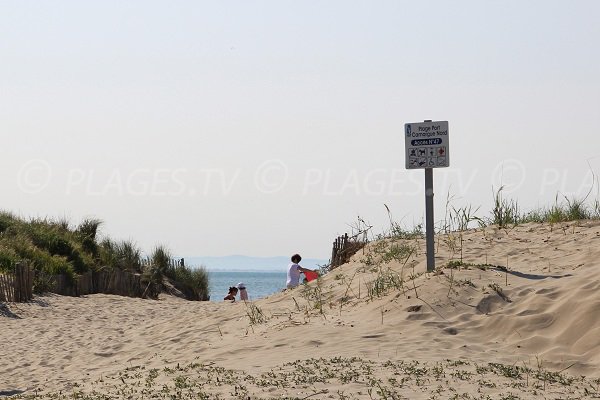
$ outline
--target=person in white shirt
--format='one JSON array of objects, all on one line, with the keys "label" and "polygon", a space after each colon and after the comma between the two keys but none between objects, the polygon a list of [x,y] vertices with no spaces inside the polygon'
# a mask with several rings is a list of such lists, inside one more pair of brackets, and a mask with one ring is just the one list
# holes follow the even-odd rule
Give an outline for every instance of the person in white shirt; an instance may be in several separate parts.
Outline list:
[{"label": "person in white shirt", "polygon": [[291,258],[291,262],[288,267],[286,287],[290,289],[299,285],[300,281],[300,272],[311,271],[300,266],[299,263],[301,260],[301,256],[298,254],[294,254]]}]

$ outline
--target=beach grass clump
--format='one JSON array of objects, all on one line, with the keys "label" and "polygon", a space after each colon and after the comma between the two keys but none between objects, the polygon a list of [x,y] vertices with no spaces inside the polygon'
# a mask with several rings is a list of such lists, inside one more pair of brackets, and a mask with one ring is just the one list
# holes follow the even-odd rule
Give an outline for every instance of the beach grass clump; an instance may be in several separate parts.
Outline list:
[{"label": "beach grass clump", "polygon": [[411,228],[406,228],[396,222],[392,222],[389,231],[385,237],[391,239],[402,239],[411,240],[424,238],[423,225],[418,223]]},{"label": "beach grass clump", "polygon": [[395,220],[394,219],[391,211],[387,204],[384,204],[388,215],[389,224],[389,228],[381,234],[380,233],[377,237],[378,240],[384,239],[401,240],[399,239],[411,240],[420,239],[424,237],[423,226],[422,224],[414,224],[412,228],[406,228],[402,223]]},{"label": "beach grass clump", "polygon": [[401,275],[389,268],[380,268],[373,280],[366,282],[367,290],[367,294],[370,300],[387,295],[392,290],[398,290],[403,289],[404,281]]},{"label": "beach grass clump", "polygon": [[377,268],[383,265],[393,262],[398,262],[404,266],[416,252],[416,247],[413,245],[405,241],[397,242],[387,239],[389,240],[381,240],[377,241],[361,260],[366,266],[373,266]]},{"label": "beach grass clump", "polygon": [[137,273],[141,273],[143,271],[141,250],[132,240],[114,241],[109,238],[105,238],[98,244],[98,257],[101,265],[126,271]]},{"label": "beach grass clump", "polygon": [[165,291],[168,283],[184,294],[184,297],[193,300],[209,300],[209,280],[207,271],[202,267],[194,269],[186,266],[179,260],[175,260],[169,250],[161,245],[155,247],[149,259],[149,261],[143,268],[143,273],[144,281]]},{"label": "beach grass clump", "polygon": [[75,235],[77,235],[81,244],[83,250],[87,253],[91,255],[96,258],[99,254],[99,247],[97,241],[97,235],[102,222],[101,220],[93,218],[86,218],[79,224],[75,231]]},{"label": "beach grass clump", "polygon": [[250,325],[255,325],[264,323],[268,321],[268,317],[267,317],[259,306],[252,302],[245,301],[246,309],[246,314],[249,319]]},{"label": "beach grass clump", "polygon": [[505,294],[500,286],[496,283],[492,283],[487,286],[499,295],[498,296],[507,302],[512,302],[510,298]]},{"label": "beach grass clump", "polygon": [[471,227],[474,222],[481,226],[485,225],[485,221],[476,215],[480,208],[473,208],[470,204],[459,208],[451,204],[452,197],[448,194],[447,201],[445,218],[441,230],[444,234],[443,241],[451,252],[451,259],[456,253],[460,253],[460,261],[463,262],[464,236],[465,232]]},{"label": "beach grass clump", "polygon": [[321,277],[318,277],[315,283],[308,284],[304,284],[302,289],[301,296],[306,299],[312,309],[317,310],[324,315],[324,310],[323,306],[326,301],[325,295],[323,291],[323,281]]},{"label": "beach grass clump", "polygon": [[566,202],[565,207],[566,214],[565,216],[567,221],[582,220],[587,219],[591,219],[593,214],[584,202],[584,200],[574,198],[570,199],[565,197]]},{"label": "beach grass clump", "polygon": [[142,272],[143,269],[141,263],[141,251],[135,243],[130,240],[124,240],[116,243],[116,249],[115,247],[118,262],[117,267],[123,270],[138,272]]},{"label": "beach grass clump", "polygon": [[512,199],[508,200],[503,197],[504,186],[501,186],[494,194],[494,206],[492,210],[492,216],[490,223],[502,228],[512,225],[516,225],[523,222],[523,219],[518,202]]},{"label": "beach grass clump", "polygon": [[386,264],[395,261],[405,264],[408,259],[413,255],[415,251],[415,247],[411,245],[404,243],[393,243],[386,247],[384,251],[381,252],[381,259],[382,263]]},{"label": "beach grass clump", "polygon": [[160,245],[155,247],[150,257],[151,262],[147,270],[152,273],[156,276],[160,278],[164,277],[168,269],[173,258],[169,250]]},{"label": "beach grass clump", "polygon": [[209,289],[209,278],[208,273],[204,267],[191,268],[181,264],[171,263],[164,272],[164,276],[168,279],[181,291],[186,295],[186,298],[196,300],[208,301],[210,296]]}]

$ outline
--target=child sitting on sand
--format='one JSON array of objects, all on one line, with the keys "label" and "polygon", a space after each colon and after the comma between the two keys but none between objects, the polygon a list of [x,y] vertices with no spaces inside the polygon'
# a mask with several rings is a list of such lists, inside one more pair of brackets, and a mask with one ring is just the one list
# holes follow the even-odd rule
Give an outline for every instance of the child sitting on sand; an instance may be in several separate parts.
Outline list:
[{"label": "child sitting on sand", "polygon": [[239,288],[240,300],[245,301],[247,301],[249,297],[244,283],[242,282],[238,283],[237,286],[238,290]]},{"label": "child sitting on sand", "polygon": [[236,296],[238,292],[238,288],[234,286],[232,287],[230,287],[227,296],[224,297],[224,300],[230,300],[233,302],[235,302]]}]

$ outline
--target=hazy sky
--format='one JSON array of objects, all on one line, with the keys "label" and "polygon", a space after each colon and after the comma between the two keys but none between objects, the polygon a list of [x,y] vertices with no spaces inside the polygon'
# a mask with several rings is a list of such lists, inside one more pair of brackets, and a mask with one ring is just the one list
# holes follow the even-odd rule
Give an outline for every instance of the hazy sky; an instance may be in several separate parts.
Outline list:
[{"label": "hazy sky", "polygon": [[180,256],[245,254],[255,256],[287,255],[297,251],[308,257],[329,258],[332,240],[360,216],[382,230],[388,225],[385,204],[408,226],[422,221],[424,213],[423,171],[405,171],[403,124],[428,119],[449,121],[451,167],[434,171],[436,219],[442,219],[447,192],[455,197],[455,205],[471,204],[487,216],[492,204],[492,187],[506,184],[507,196],[517,198],[524,209],[552,203],[558,193],[583,197],[600,171],[600,1],[275,1],[0,1],[0,107],[2,208],[24,216],[68,217],[75,223],[90,215],[106,221],[102,232],[120,239],[132,238],[146,251],[161,242]]}]

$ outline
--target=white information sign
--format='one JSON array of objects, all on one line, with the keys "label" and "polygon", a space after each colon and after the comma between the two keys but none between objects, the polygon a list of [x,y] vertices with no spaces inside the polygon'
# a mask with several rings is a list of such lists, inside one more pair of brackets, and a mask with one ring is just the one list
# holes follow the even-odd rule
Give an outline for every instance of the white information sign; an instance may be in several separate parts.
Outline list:
[{"label": "white information sign", "polygon": [[449,138],[448,121],[430,121],[432,122],[405,123],[405,143],[406,157],[405,164],[407,169],[417,169],[447,167],[449,166]]}]

